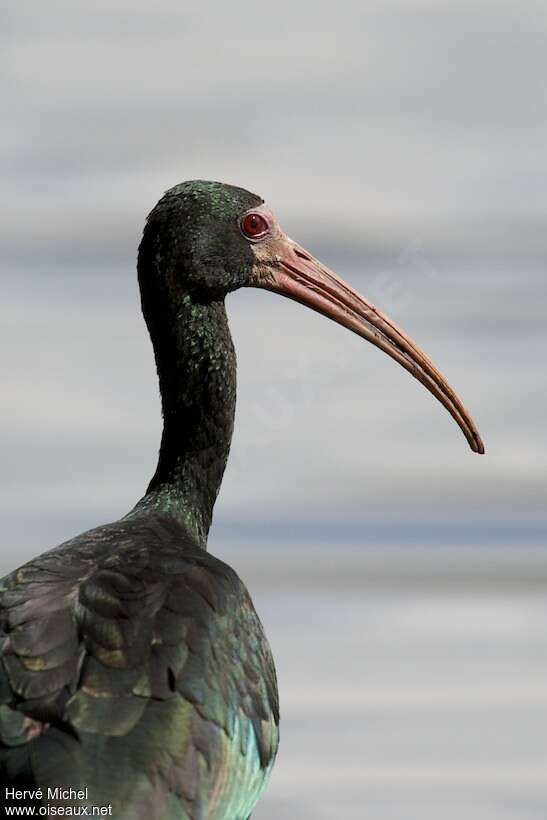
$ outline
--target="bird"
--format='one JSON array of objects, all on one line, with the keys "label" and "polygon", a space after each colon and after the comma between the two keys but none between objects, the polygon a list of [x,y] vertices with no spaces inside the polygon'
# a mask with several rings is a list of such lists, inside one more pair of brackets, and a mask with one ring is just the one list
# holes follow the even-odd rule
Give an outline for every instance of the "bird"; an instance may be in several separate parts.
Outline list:
[{"label": "bird", "polygon": [[139,247],[137,264],[142,310],[153,345],[162,406],[163,427],[157,467],[142,498],[119,520],[90,529],[27,562],[0,580],[0,775],[5,801],[75,813],[83,807],[101,806],[120,820],[249,820],[267,783],[279,745],[279,702],[274,661],[264,630],[245,585],[234,570],[207,550],[208,534],[231,443],[236,399],[236,360],[225,307],[226,295],[243,287],[259,288],[296,300],[362,337],[394,359],[437,398],[457,423],[475,454],[485,450],[475,423],[450,385],[416,343],[379,309],[287,235],[264,199],[242,188],[215,181],[191,180],[170,187],[148,215]]}]

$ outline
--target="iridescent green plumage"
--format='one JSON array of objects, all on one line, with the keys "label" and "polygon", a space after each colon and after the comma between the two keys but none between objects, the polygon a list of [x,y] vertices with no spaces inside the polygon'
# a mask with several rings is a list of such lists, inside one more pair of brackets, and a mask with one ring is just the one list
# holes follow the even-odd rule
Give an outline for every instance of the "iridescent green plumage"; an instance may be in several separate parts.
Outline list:
[{"label": "iridescent green plumage", "polygon": [[87,799],[55,798],[41,801],[60,806],[111,804],[117,820],[247,820],[264,787],[277,751],[279,715],[274,665],[264,633],[246,589],[232,569],[205,552],[207,535],[231,440],[235,403],[235,358],[224,307],[224,294],[248,280],[253,260],[238,230],[238,214],[262,200],[246,191],[217,183],[191,182],[169,190],[149,217],[139,252],[138,267],[144,313],[154,345],[162,398],[164,429],[158,467],[145,496],[125,518],[80,535],[15,571],[0,583],[0,782],[29,789],[87,788]]},{"label": "iridescent green plumage", "polygon": [[149,515],[92,530],[45,554],[3,580],[2,591],[4,641],[1,719],[5,780],[48,787],[88,788],[89,804],[112,804],[115,818],[247,818],[261,792],[274,759],[278,740],[278,710],[274,666],[263,631],[247,592],[233,570],[192,543],[180,525],[169,516]]}]

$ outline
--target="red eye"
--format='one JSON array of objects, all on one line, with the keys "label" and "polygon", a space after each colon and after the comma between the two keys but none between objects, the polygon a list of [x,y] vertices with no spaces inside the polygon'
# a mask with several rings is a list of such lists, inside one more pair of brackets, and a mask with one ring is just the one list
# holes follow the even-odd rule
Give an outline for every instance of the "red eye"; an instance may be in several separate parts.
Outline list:
[{"label": "red eye", "polygon": [[241,230],[245,236],[251,239],[259,239],[266,235],[269,231],[269,225],[266,219],[259,213],[247,213],[241,220]]}]

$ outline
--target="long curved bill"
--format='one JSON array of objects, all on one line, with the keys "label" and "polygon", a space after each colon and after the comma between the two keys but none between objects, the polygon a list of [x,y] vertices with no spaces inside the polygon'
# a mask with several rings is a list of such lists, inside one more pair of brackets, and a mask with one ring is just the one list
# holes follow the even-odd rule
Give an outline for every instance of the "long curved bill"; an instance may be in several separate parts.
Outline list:
[{"label": "long curved bill", "polygon": [[260,259],[252,284],[290,298],[309,307],[354,332],[382,350],[395,360],[427,388],[449,412],[461,429],[473,451],[480,454],[484,454],[484,446],[478,431],[470,415],[453,389],[432,362],[410,337],[391,320],[332,271],[287,237],[275,239],[275,249],[270,244],[270,251],[276,251]]}]

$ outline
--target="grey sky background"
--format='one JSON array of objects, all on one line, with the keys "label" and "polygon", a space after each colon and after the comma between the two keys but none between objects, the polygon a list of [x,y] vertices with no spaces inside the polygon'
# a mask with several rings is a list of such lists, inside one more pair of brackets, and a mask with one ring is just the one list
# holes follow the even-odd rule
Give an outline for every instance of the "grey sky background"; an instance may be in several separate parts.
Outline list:
[{"label": "grey sky background", "polygon": [[232,456],[216,512],[213,540],[262,539],[265,531],[290,540],[337,539],[351,541],[417,539],[536,542],[544,539],[547,442],[544,429],[547,280],[545,276],[547,188],[545,79],[547,66],[547,7],[535,2],[412,2],[324,4],[149,4],[111,0],[92,4],[19,2],[5,8],[2,35],[4,116],[0,146],[4,166],[2,238],[2,510],[6,548],[34,550],[130,508],[153,471],[160,432],[159,405],[151,350],[139,312],[133,260],[145,216],[165,188],[185,178],[204,177],[237,183],[265,196],[287,231],[393,316],[437,362],[471,409],[486,442],[487,457],[475,457],[444,410],[397,365],[359,339],[294,304],[268,294],[245,292],[230,296],[228,305],[239,357],[239,402]]},{"label": "grey sky background", "polygon": [[153,356],[139,307],[134,260],[145,216],[165,189],[183,179],[201,177],[239,184],[264,196],[288,233],[370,298],[418,341],[458,390],[486,441],[487,456],[474,456],[453,421],[425,389],[383,354],[325,319],[268,293],[238,292],[227,299],[239,366],[238,409],[231,457],[215,513],[210,546],[246,579],[269,635],[278,666],[283,720],[282,745],[272,782],[253,819],[352,820],[366,816],[379,820],[544,820],[547,801],[545,725],[547,680],[546,537],[547,173],[547,5],[533,0],[371,0],[367,2],[188,3],[97,0],[93,4],[17,0],[1,10],[2,178],[0,341],[1,573],[85,528],[120,517],[141,496],[155,467],[161,423]]}]

